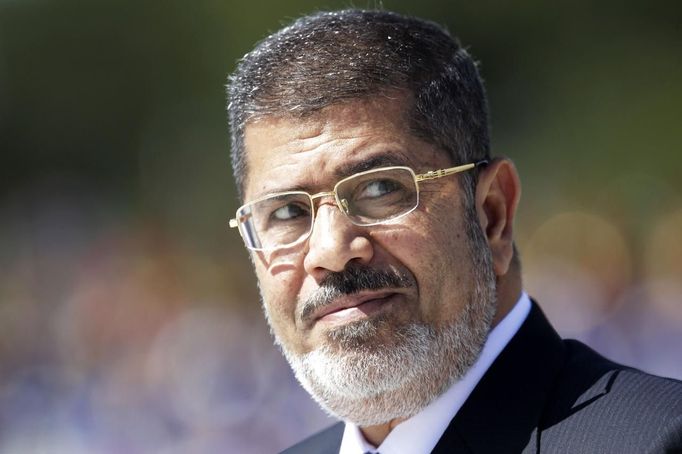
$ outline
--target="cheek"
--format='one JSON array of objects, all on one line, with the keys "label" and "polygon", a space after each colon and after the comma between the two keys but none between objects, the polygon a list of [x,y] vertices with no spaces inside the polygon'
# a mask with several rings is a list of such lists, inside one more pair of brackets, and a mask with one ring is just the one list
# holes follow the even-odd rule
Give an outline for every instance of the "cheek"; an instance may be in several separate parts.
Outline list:
[{"label": "cheek", "polygon": [[300,288],[300,279],[297,266],[292,263],[274,265],[262,256],[255,256],[254,260],[256,273],[262,298],[272,326],[276,333],[281,336],[286,336],[286,332],[294,328],[296,303]]},{"label": "cheek", "polygon": [[419,293],[419,311],[424,320],[433,323],[451,318],[453,311],[457,311],[465,304],[467,287],[469,280],[470,270],[466,235],[462,229],[459,220],[452,217],[441,217],[437,219],[426,214],[418,225],[414,225],[408,230],[398,230],[388,233],[381,238],[377,237],[377,241],[382,243],[384,248],[413,274],[417,282]]},{"label": "cheek", "polygon": [[381,243],[383,247],[407,266],[418,279],[423,279],[427,274],[436,278],[450,276],[467,259],[466,236],[457,219],[450,217],[435,217],[430,213],[423,213],[419,223],[414,223],[407,228],[384,233],[381,237],[377,236],[376,240]]}]

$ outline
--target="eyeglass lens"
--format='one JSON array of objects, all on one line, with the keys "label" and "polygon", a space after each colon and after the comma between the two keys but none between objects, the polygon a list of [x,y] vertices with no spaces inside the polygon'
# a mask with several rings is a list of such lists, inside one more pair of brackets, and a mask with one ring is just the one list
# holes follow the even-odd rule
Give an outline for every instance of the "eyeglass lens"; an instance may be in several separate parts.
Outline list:
[{"label": "eyeglass lens", "polygon": [[412,210],[417,204],[418,194],[413,173],[407,169],[395,168],[396,169],[382,170],[361,174],[343,181],[336,188],[338,199],[347,205],[347,214],[352,221],[359,225],[367,225],[388,220]]}]

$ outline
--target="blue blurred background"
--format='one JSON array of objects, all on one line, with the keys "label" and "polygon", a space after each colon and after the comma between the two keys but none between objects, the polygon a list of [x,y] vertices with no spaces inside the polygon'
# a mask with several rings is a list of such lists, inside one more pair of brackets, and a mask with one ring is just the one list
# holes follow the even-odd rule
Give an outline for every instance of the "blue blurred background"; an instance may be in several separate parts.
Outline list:
[{"label": "blue blurred background", "polygon": [[[0,0],[0,377],[0,453],[158,453],[273,452],[332,422],[309,400],[274,347],[260,311],[255,282],[238,234],[225,226],[237,205],[229,164],[224,101],[225,77],[255,42],[301,13],[347,6],[347,2],[304,1],[237,3],[213,0],[151,2],[127,0]],[[682,378],[682,127],[682,3],[673,1],[461,2],[385,0],[383,7],[440,21],[458,36],[480,62],[491,100],[494,153],[514,158],[523,179],[524,193],[516,232],[524,266],[525,284],[564,336],[582,339],[613,359],[659,374]]]}]

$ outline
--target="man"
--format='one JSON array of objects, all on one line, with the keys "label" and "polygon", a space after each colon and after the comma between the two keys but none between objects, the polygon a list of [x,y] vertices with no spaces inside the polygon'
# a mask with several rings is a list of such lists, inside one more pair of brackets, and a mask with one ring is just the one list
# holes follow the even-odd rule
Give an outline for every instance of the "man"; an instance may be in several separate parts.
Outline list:
[{"label": "man", "polygon": [[562,341],[522,288],[519,259],[513,243],[513,223],[520,196],[519,176],[510,160],[490,157],[486,96],[475,64],[463,48],[437,25],[387,12],[350,10],[307,16],[265,39],[241,61],[228,87],[234,173],[243,204],[232,221],[250,250],[268,323],[301,384],[326,411],[344,421],[289,449],[290,453],[565,452],[671,452],[682,447],[682,384],[614,364],[576,341]]}]

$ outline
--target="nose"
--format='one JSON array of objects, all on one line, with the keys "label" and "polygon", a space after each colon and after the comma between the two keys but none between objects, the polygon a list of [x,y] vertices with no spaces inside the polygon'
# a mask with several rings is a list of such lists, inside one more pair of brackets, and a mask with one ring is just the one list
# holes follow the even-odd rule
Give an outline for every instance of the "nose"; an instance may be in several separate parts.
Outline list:
[{"label": "nose", "polygon": [[373,246],[365,228],[356,226],[332,203],[325,203],[320,205],[317,211],[312,232],[308,240],[307,252],[304,261],[304,270],[319,282],[329,273],[342,271],[348,263],[355,260],[361,263],[366,264],[370,262],[374,253]]}]

